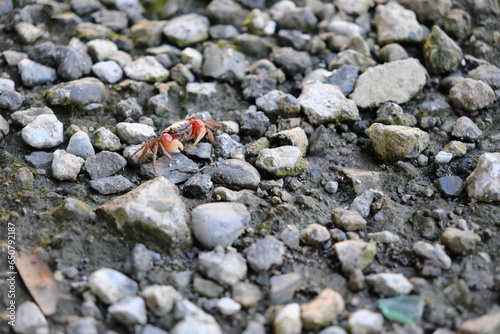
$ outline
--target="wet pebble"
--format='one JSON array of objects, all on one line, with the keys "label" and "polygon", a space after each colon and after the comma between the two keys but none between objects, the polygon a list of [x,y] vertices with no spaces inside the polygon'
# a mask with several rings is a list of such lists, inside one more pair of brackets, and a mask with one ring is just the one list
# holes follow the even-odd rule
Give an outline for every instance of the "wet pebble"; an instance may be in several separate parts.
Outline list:
[{"label": "wet pebble", "polygon": [[479,158],[475,169],[466,180],[467,190],[468,195],[470,198],[474,198],[481,201],[488,202],[500,201],[500,195],[499,191],[500,187],[500,173],[498,172],[500,164],[500,153],[496,152],[494,153],[484,153]]},{"label": "wet pebble", "polygon": [[106,93],[106,89],[103,83],[99,79],[88,77],[80,79],[58,84],[50,88],[46,93],[46,97],[49,102],[54,105],[81,105],[83,106],[95,102],[99,102],[103,101]]},{"label": "wet pebble", "polygon": [[91,140],[92,144],[97,148],[103,151],[110,151],[114,152],[121,149],[121,143],[119,138],[110,130],[104,127],[100,127],[92,135]]},{"label": "wet pebble", "polygon": [[193,234],[200,243],[207,249],[212,249],[219,244],[224,247],[232,244],[244,230],[250,220],[250,214],[244,204],[236,203],[220,202],[222,203],[208,203],[200,205],[193,209],[192,214],[191,226]]},{"label": "wet pebble", "polygon": [[366,280],[367,282],[373,290],[375,292],[382,295],[387,296],[407,295],[412,291],[413,285],[409,282],[407,278],[401,274],[395,273],[379,273],[375,274],[367,275]]},{"label": "wet pebble", "polygon": [[351,314],[348,320],[348,324],[352,334],[362,334],[379,333],[383,330],[384,318],[382,314],[365,309],[359,309]]},{"label": "wet pebble", "polygon": [[233,285],[244,278],[247,272],[247,263],[241,254],[237,253],[234,249],[224,253],[221,247],[214,251],[201,253],[198,257],[198,262],[199,270],[207,277],[214,280],[223,285]]},{"label": "wet pebble", "polygon": [[39,308],[35,303],[30,301],[26,301],[21,304],[17,307],[16,313],[15,332],[20,334],[37,333],[49,333],[48,323],[45,317]]},{"label": "wet pebble", "polygon": [[127,297],[115,303],[108,308],[108,317],[117,321],[124,325],[128,326],[139,325],[145,325],[147,322],[147,315],[146,306],[144,300],[140,297]]},{"label": "wet pebble", "polygon": [[24,85],[29,87],[54,82],[57,78],[56,70],[50,67],[41,64],[36,62],[29,59],[22,59],[18,64],[18,68],[21,79]]},{"label": "wet pebble", "polygon": [[175,300],[178,294],[177,290],[171,286],[167,285],[162,285],[154,284],[146,287],[140,292],[140,296],[144,299],[147,306],[154,314],[158,316],[162,316],[168,314],[173,309]]},{"label": "wet pebble", "polygon": [[495,94],[492,88],[487,84],[481,81],[468,78],[450,88],[449,94],[450,100],[454,105],[467,111],[475,111],[488,106],[495,101]]},{"label": "wet pebble", "polygon": [[289,273],[287,274],[271,276],[270,281],[270,297],[273,302],[277,304],[283,304],[288,302],[292,300],[296,291],[300,287],[301,281],[301,276],[296,273]]},{"label": "wet pebble", "polygon": [[114,304],[122,300],[127,297],[136,295],[138,291],[138,284],[133,280],[116,270],[109,268],[101,268],[91,274],[88,280],[90,290],[105,304]]},{"label": "wet pebble", "polygon": [[119,64],[115,61],[112,60],[108,61],[101,61],[96,63],[92,66],[92,70],[98,78],[102,81],[107,83],[114,84],[121,80],[123,76],[123,71]]},{"label": "wet pebble", "polygon": [[139,144],[148,141],[148,140],[156,137],[154,130],[151,126],[145,124],[137,123],[131,123],[121,122],[116,125],[116,133],[119,138],[124,142],[130,144]]},{"label": "wet pebble", "polygon": [[25,99],[24,95],[18,92],[12,90],[8,90],[3,92],[0,94],[0,108],[6,109],[12,112],[18,110],[19,108],[23,103]]},{"label": "wet pebble", "polygon": [[437,187],[444,195],[451,196],[455,196],[459,195],[462,191],[463,187],[463,181],[460,177],[456,176],[443,176],[445,177],[438,178],[435,182],[435,183]]},{"label": "wet pebble", "polygon": [[266,236],[265,238],[257,241],[248,247],[245,251],[249,265],[256,271],[265,271],[270,269],[274,265],[281,265],[283,261],[283,256],[286,249],[283,243],[272,236]]},{"label": "wet pebble", "polygon": [[88,134],[83,131],[78,131],[72,135],[69,141],[66,151],[67,152],[85,159],[96,154],[89,137]]},{"label": "wet pebble", "polygon": [[287,145],[276,148],[268,149],[263,149],[259,152],[256,163],[256,166],[278,177],[293,176],[301,174],[307,168],[307,162],[302,157],[302,153],[298,147]]},{"label": "wet pebble", "polygon": [[361,215],[358,211],[348,210],[341,208],[337,208],[332,211],[331,216],[332,221],[335,225],[337,227],[345,231],[355,231],[365,226],[367,221]]},{"label": "wet pebble", "polygon": [[442,242],[448,250],[455,254],[461,255],[465,255],[471,252],[475,249],[477,244],[482,240],[477,234],[472,231],[468,230],[462,230],[455,228],[448,227],[444,232],[441,237]]},{"label": "wet pebble", "polygon": [[249,308],[254,306],[258,304],[263,298],[263,294],[258,286],[251,283],[242,282],[238,282],[232,286],[232,298],[244,307]]},{"label": "wet pebble", "polygon": [[99,193],[105,195],[118,193],[127,191],[133,188],[133,185],[128,179],[121,175],[117,175],[115,176],[111,176],[99,178],[94,180],[90,180],[90,186]]},{"label": "wet pebble", "polygon": [[345,303],[344,299],[340,293],[330,288],[324,288],[313,300],[301,305],[301,318],[305,329],[319,329],[329,324],[337,318],[339,314],[343,312],[345,307]]},{"label": "wet pebble", "polygon": [[463,117],[458,118],[455,123],[452,130],[451,134],[455,137],[465,141],[476,141],[481,137],[483,133],[475,123],[469,118],[465,116],[461,116]]},{"label": "wet pebble", "polygon": [[321,243],[326,241],[330,239],[330,234],[327,228],[317,223],[314,223],[309,225],[301,231],[301,241],[305,244],[313,245]]},{"label": "wet pebble", "polygon": [[86,159],[85,164],[85,168],[90,177],[94,180],[114,175],[116,173],[126,166],[127,162],[119,153],[103,151]]},{"label": "wet pebble", "polygon": [[84,159],[75,155],[66,152],[66,151],[58,149],[54,152],[51,167],[53,177],[60,180],[76,181],[77,177],[81,170],[85,161]]},{"label": "wet pebble", "polygon": [[161,82],[166,80],[169,76],[169,72],[155,57],[149,56],[143,56],[129,64],[125,66],[123,70],[127,77],[134,80],[152,82]]},{"label": "wet pebble", "polygon": [[296,303],[286,305],[278,311],[274,319],[273,323],[274,333],[279,334],[300,334],[302,331],[301,310],[300,305]]},{"label": "wet pebble", "polygon": [[227,187],[238,190],[239,189],[256,189],[258,186],[261,179],[259,172],[251,165],[244,161],[236,159],[221,160],[216,165],[207,167],[203,172],[211,176],[214,183],[221,184]]}]

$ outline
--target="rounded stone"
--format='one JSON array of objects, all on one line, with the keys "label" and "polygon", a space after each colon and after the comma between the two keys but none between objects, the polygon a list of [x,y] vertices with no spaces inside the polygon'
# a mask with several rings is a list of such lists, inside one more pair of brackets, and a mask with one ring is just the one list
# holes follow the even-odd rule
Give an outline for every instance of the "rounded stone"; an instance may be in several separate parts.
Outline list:
[{"label": "rounded stone", "polygon": [[481,81],[467,78],[450,89],[449,96],[452,103],[458,107],[470,111],[475,111],[488,106],[494,102],[496,98],[493,89],[487,84]]},{"label": "rounded stone", "polygon": [[64,138],[63,130],[63,125],[54,114],[43,114],[36,117],[34,121],[30,123],[22,129],[22,137],[25,142],[32,147],[40,149],[47,148],[52,148],[57,146],[63,142]]},{"label": "rounded stone", "polygon": [[116,270],[108,268],[102,268],[90,274],[88,282],[90,290],[105,304],[114,304],[127,297],[136,295],[138,291],[138,284],[133,280]]},{"label": "rounded stone", "polygon": [[496,202],[500,201],[500,153],[496,152],[494,153],[484,153],[479,158],[475,169],[466,180],[467,190],[468,196],[484,202]]},{"label": "rounded stone", "polygon": [[269,149],[263,149],[259,152],[258,157],[256,162],[256,166],[266,171],[279,177],[290,176],[295,176],[300,174],[307,168],[307,162],[302,157],[302,153],[298,147],[286,145],[277,148]]},{"label": "rounded stone", "polygon": [[465,255],[471,252],[475,249],[477,244],[482,240],[477,234],[472,231],[468,230],[462,230],[455,228],[448,227],[442,235],[441,240],[442,242],[448,250],[455,254],[461,255]]},{"label": "rounded stone", "polygon": [[220,184],[237,190],[247,188],[252,189],[256,189],[261,179],[261,177],[259,173],[253,166],[246,162],[238,159],[230,159],[221,161],[215,166],[207,168],[204,173],[211,175],[213,183]]}]

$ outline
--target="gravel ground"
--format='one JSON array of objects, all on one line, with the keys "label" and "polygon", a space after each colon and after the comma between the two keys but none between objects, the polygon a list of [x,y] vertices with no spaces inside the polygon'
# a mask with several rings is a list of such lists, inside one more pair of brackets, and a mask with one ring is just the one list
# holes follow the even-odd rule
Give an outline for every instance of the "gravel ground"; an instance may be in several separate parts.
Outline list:
[{"label": "gravel ground", "polygon": [[[67,2],[6,0],[0,3],[0,150],[2,262],[0,333],[247,333],[320,333],[324,334],[403,333],[500,333],[500,275],[498,230],[500,225],[500,67],[500,3],[495,0],[365,0],[303,1],[227,0],[198,1],[72,0]],[[134,153],[148,140],[159,137],[163,129],[192,115],[203,121],[211,132],[196,145],[189,139],[169,158],[160,153],[154,166],[151,154]],[[31,279],[23,274],[34,262],[21,260],[29,253],[41,259],[37,274]],[[55,288],[56,292],[39,301],[35,291]],[[16,248],[17,270],[7,257]],[[15,270],[15,286],[8,281]]]}]

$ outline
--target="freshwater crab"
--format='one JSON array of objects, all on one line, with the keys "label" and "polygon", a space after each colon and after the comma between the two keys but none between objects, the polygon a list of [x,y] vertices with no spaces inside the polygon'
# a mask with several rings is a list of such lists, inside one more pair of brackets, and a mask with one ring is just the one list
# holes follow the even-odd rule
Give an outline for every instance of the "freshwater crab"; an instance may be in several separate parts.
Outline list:
[{"label": "freshwater crab", "polygon": [[160,150],[166,157],[178,163],[178,160],[174,159],[169,153],[178,153],[185,148],[182,143],[195,138],[194,146],[206,135],[213,146],[215,146],[215,140],[212,132],[206,125],[217,127],[221,126],[218,122],[198,119],[195,115],[183,120],[175,123],[163,130],[159,138],[155,138],[151,139],[145,143],[136,151],[130,156],[132,157],[142,151],[142,153],[138,161],[139,166],[146,156],[147,152],[151,149],[153,150],[153,169],[156,176],[155,165],[158,151]]}]

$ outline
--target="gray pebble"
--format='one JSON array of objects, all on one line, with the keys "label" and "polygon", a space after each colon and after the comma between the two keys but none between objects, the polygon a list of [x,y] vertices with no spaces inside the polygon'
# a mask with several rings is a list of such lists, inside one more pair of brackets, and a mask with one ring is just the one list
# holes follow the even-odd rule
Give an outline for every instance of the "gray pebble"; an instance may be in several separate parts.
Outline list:
[{"label": "gray pebble", "polygon": [[210,23],[207,17],[197,14],[185,14],[187,15],[182,15],[168,21],[168,22],[163,29],[163,34],[174,44],[182,48],[192,44],[206,40],[208,37],[208,30],[210,26]]},{"label": "gray pebble", "polygon": [[434,246],[430,244],[423,241],[418,241],[413,245],[412,249],[415,254],[422,258],[426,260],[430,260],[441,268],[444,269],[448,269],[451,267],[452,263],[451,259],[446,253],[441,245],[436,245]]},{"label": "gray pebble", "polygon": [[30,23],[26,22],[19,22],[15,27],[15,29],[16,33],[23,43],[28,44],[30,44],[34,42],[38,39],[44,34],[44,30],[37,27]]},{"label": "gray pebble", "polygon": [[139,123],[129,123],[121,122],[116,125],[116,133],[119,138],[124,142],[130,144],[139,144],[149,140],[156,137],[154,130],[151,126]]},{"label": "gray pebble", "polygon": [[376,244],[363,241],[359,240],[344,240],[346,241],[341,241],[334,244],[335,253],[336,253],[339,260],[341,262],[343,271],[347,274],[351,274],[363,269],[371,263],[373,259],[377,252]]},{"label": "gray pebble", "polygon": [[133,118],[137,118],[143,115],[143,111],[142,106],[138,103],[136,98],[132,97],[127,98],[129,99],[120,100],[116,105],[115,112],[117,115],[119,119]]},{"label": "gray pebble", "polygon": [[92,135],[91,140],[92,144],[97,148],[104,151],[111,151],[115,152],[121,149],[121,143],[119,138],[111,131],[105,127],[101,127],[95,131]]},{"label": "gray pebble", "polygon": [[141,332],[141,334],[168,334],[168,332],[158,327],[148,324],[145,326],[144,326]]},{"label": "gray pebble", "polygon": [[295,250],[299,250],[300,248],[300,232],[298,228],[294,225],[287,225],[287,226],[282,232],[280,236],[280,238],[288,248]]},{"label": "gray pebble", "polygon": [[127,191],[133,188],[133,185],[128,179],[121,175],[112,176],[104,177],[89,181],[91,186],[91,187],[98,192],[105,195],[118,193]]},{"label": "gray pebble", "polygon": [[76,156],[65,151],[59,149],[54,152],[51,167],[53,177],[60,180],[76,181],[77,177],[80,172],[85,160],[80,157]]},{"label": "gray pebble", "polygon": [[105,39],[95,39],[86,43],[87,47],[88,53],[93,59],[95,63],[100,62],[105,60],[115,53],[118,49],[117,45],[113,42],[109,40]]},{"label": "gray pebble", "polygon": [[399,60],[407,59],[409,56],[406,50],[400,44],[396,43],[391,43],[384,46],[380,49],[379,57],[382,62],[389,62]]},{"label": "gray pebble", "polygon": [[49,102],[54,105],[70,105],[74,104],[83,106],[95,102],[100,102],[104,100],[106,89],[103,83],[96,78],[87,77],[82,79],[74,80],[69,82],[56,85],[49,89],[46,93],[46,97]]},{"label": "gray pebble", "polygon": [[184,147],[183,153],[192,158],[202,159],[204,160],[208,160],[211,158],[213,150],[213,146],[209,143],[205,142],[201,142],[196,145],[186,144]]},{"label": "gray pebble", "polygon": [[380,313],[376,312],[366,309],[358,309],[349,316],[348,322],[351,333],[379,333],[382,331],[384,323],[384,316]]},{"label": "gray pebble", "polygon": [[221,284],[226,285],[233,285],[245,277],[247,270],[247,265],[245,260],[242,255],[233,250],[225,253],[220,249],[215,251],[200,253],[198,258],[199,270],[207,277],[215,280]]},{"label": "gray pebble", "polygon": [[87,172],[93,180],[113,175],[125,167],[127,163],[125,159],[120,154],[113,152],[103,151],[99,153],[86,159],[85,164],[85,168]]},{"label": "gray pebble", "polygon": [[33,61],[29,59],[22,59],[18,64],[18,69],[21,76],[22,81],[25,86],[34,86],[54,82],[57,78],[56,70],[52,68]]},{"label": "gray pebble", "polygon": [[356,211],[362,216],[360,217],[367,218],[370,213],[370,208],[372,203],[374,199],[374,191],[370,190],[365,190],[362,194],[356,197],[353,201],[350,206],[350,210]]},{"label": "gray pebble", "polygon": [[114,304],[127,297],[136,295],[138,291],[138,284],[133,280],[116,270],[108,268],[101,268],[94,272],[89,277],[88,282],[90,290],[105,304]]},{"label": "gray pebble", "polygon": [[84,334],[82,333],[91,334],[98,334],[98,332],[95,319],[91,317],[77,317],[79,318],[72,319],[68,324],[67,330],[66,333],[69,334]]},{"label": "gray pebble", "polygon": [[0,139],[1,139],[9,133],[10,129],[9,123],[3,118],[4,117],[0,115]]},{"label": "gray pebble", "polygon": [[386,5],[377,5],[375,13],[375,24],[377,27],[377,39],[380,44],[384,44],[396,42],[406,43],[409,42],[421,42],[423,39],[423,30],[416,18],[415,13],[412,11],[406,9],[398,3],[389,3]]},{"label": "gray pebble", "polygon": [[238,282],[232,286],[232,298],[240,304],[245,307],[249,308],[254,306],[258,304],[263,298],[263,294],[260,288],[256,285],[249,283],[242,282]]},{"label": "gray pebble", "polygon": [[49,333],[48,323],[45,317],[39,308],[35,303],[30,301],[26,301],[21,304],[17,307],[16,314],[16,328],[15,333]]},{"label": "gray pebble", "polygon": [[144,279],[149,271],[153,266],[153,256],[151,251],[147,249],[145,245],[138,243],[134,247],[131,253],[125,261],[124,265],[124,269],[125,273],[129,274],[134,280],[140,281]]},{"label": "gray pebble", "polygon": [[55,220],[63,222],[69,220],[80,222],[84,222],[88,220],[92,212],[92,207],[84,202],[77,199],[70,197],[68,197],[63,200],[61,204],[52,210],[51,209],[51,213]]},{"label": "gray pebble", "polygon": [[95,63],[92,67],[92,70],[98,78],[104,82],[111,83],[109,84],[114,84],[121,80],[123,76],[123,71],[119,64],[115,61],[111,60],[109,61],[103,61]]},{"label": "gray pebble", "polygon": [[88,134],[82,131],[78,131],[72,135],[70,139],[66,150],[67,152],[85,159],[96,154],[89,137]]},{"label": "gray pebble", "polygon": [[55,147],[62,143],[64,139],[63,130],[63,125],[54,114],[50,114],[38,116],[35,120],[22,129],[22,138],[27,144],[35,148],[50,148]]},{"label": "gray pebble", "polygon": [[30,154],[25,156],[26,160],[36,168],[38,168],[50,166],[51,163],[53,158],[53,153],[42,151],[35,151]]},{"label": "gray pebble", "polygon": [[0,78],[0,94],[8,90],[15,90],[15,84],[13,80],[5,78]]},{"label": "gray pebble", "polygon": [[222,330],[217,322],[214,317],[208,314],[197,314],[189,315],[182,320],[177,323],[172,329],[170,333],[173,334],[196,333],[222,334]]},{"label": "gray pebble", "polygon": [[204,296],[211,298],[216,298],[220,296],[224,291],[224,288],[220,285],[211,280],[204,279],[198,276],[196,276],[193,281],[193,289]]},{"label": "gray pebble", "polygon": [[24,95],[18,92],[11,90],[6,90],[0,94],[0,108],[6,109],[12,112],[17,110],[21,106],[25,99]]},{"label": "gray pebble", "polygon": [[491,65],[481,65],[476,68],[468,72],[468,76],[473,79],[480,80],[489,85],[492,89],[496,90],[500,89],[500,70],[497,66]]},{"label": "gray pebble", "polygon": [[20,61],[29,58],[27,54],[23,52],[14,51],[10,50],[5,50],[3,53],[3,57],[4,57],[9,67],[10,66],[17,66]]},{"label": "gray pebble", "polygon": [[493,103],[496,99],[493,89],[487,84],[482,81],[467,78],[461,82],[452,87],[449,92],[449,96],[452,103],[458,107],[470,111],[475,111],[483,108]]},{"label": "gray pebble", "polygon": [[238,52],[231,48],[222,48],[212,43],[210,43],[205,47],[203,56],[204,60],[203,67],[203,75],[216,79],[223,80],[235,80],[233,79],[242,80],[245,76],[245,70],[248,64],[247,63],[244,54]]},{"label": "gray pebble", "polygon": [[261,239],[249,246],[245,251],[249,265],[256,271],[265,271],[270,269],[274,265],[281,265],[283,261],[283,256],[286,249],[283,243],[272,236],[267,236],[263,239]]},{"label": "gray pebble", "polygon": [[296,273],[287,273],[289,274],[277,275],[270,278],[270,297],[273,302],[277,304],[285,304],[292,300],[294,295],[296,291],[299,287],[301,283],[301,276]]},{"label": "gray pebble", "polygon": [[211,176],[206,174],[200,175],[195,175],[188,180],[184,185],[184,193],[190,197],[197,198],[206,198],[212,189],[213,185],[211,178]]},{"label": "gray pebble", "polygon": [[244,161],[236,159],[231,159],[218,162],[216,165],[208,167],[202,172],[211,175],[213,183],[221,184],[229,188],[238,190],[246,188],[251,189],[256,189],[258,186],[261,179],[259,172],[251,165]]},{"label": "gray pebble", "polygon": [[324,76],[324,81],[328,83],[338,87],[345,96],[347,96],[353,91],[356,81],[358,77],[358,70],[355,66],[346,64],[341,66],[337,69],[325,75]]},{"label": "gray pebble", "polygon": [[302,173],[307,168],[307,162],[302,157],[302,153],[298,147],[286,145],[277,148],[267,149],[263,149],[259,152],[256,163],[256,166],[266,171],[279,177],[292,176],[296,176]]},{"label": "gray pebble", "polygon": [[112,305],[108,309],[108,316],[113,319],[127,326],[140,325],[145,325],[147,322],[147,315],[146,306],[144,300],[140,297],[127,297]]},{"label": "gray pebble", "polygon": [[481,137],[483,133],[473,121],[467,117],[463,116],[458,118],[455,123],[453,129],[451,133],[453,136],[466,141],[476,141]]},{"label": "gray pebble", "polygon": [[450,162],[453,157],[454,156],[450,153],[443,151],[441,151],[436,154],[434,161],[437,164],[446,164]]},{"label": "gray pebble", "polygon": [[133,80],[145,81],[150,82],[158,82],[165,81],[169,76],[169,72],[155,57],[149,56],[143,56],[124,67],[124,71],[127,77]]},{"label": "gray pebble", "polygon": [[246,110],[241,113],[240,129],[242,133],[258,138],[262,137],[266,132],[269,125],[269,118],[262,112],[255,111],[251,110]]},{"label": "gray pebble", "polygon": [[172,286],[166,285],[160,285],[154,284],[146,287],[140,292],[140,296],[145,300],[147,306],[155,315],[160,316],[168,314],[173,308],[175,299],[179,293]]},{"label": "gray pebble", "polygon": [[310,71],[312,67],[312,63],[309,54],[305,52],[301,52],[297,51],[290,47],[282,47],[284,48],[279,48],[273,51],[269,57],[271,61],[279,67],[282,68],[285,73],[292,76],[296,74],[302,73],[306,73]]},{"label": "gray pebble", "polygon": [[409,282],[407,278],[401,274],[395,273],[379,273],[366,276],[366,281],[376,293],[389,297],[401,295],[406,295],[410,293],[413,289],[413,285]]},{"label": "gray pebble", "polygon": [[25,126],[32,122],[39,116],[45,114],[53,114],[53,112],[50,108],[43,106],[45,107],[33,107],[26,110],[23,110],[17,111],[11,114],[11,117],[13,121],[20,125]]},{"label": "gray pebble", "polygon": [[178,161],[173,161],[165,157],[163,157],[157,160],[155,168],[154,169],[152,163],[143,163],[140,168],[141,175],[150,178],[155,177],[154,171],[156,170],[156,176],[164,176],[172,182],[178,184],[187,181],[194,174],[199,172],[199,166],[193,161],[181,153],[172,153],[171,156]]},{"label": "gray pebble", "polygon": [[497,152],[493,153],[484,153],[479,158],[475,169],[466,180],[468,197],[487,202],[500,201],[500,195],[499,191],[500,187],[500,175],[498,172],[498,167],[500,164],[500,153]]},{"label": "gray pebble", "polygon": [[240,142],[235,141],[229,134],[225,133],[216,137],[216,141],[217,147],[220,150],[221,156],[227,159],[231,158],[236,159],[243,159],[244,155],[244,147]]},{"label": "gray pebble", "polygon": [[215,40],[222,39],[230,39],[238,35],[239,33],[238,29],[232,25],[227,25],[217,24],[219,25],[214,25],[210,26],[209,31],[210,36]]}]

